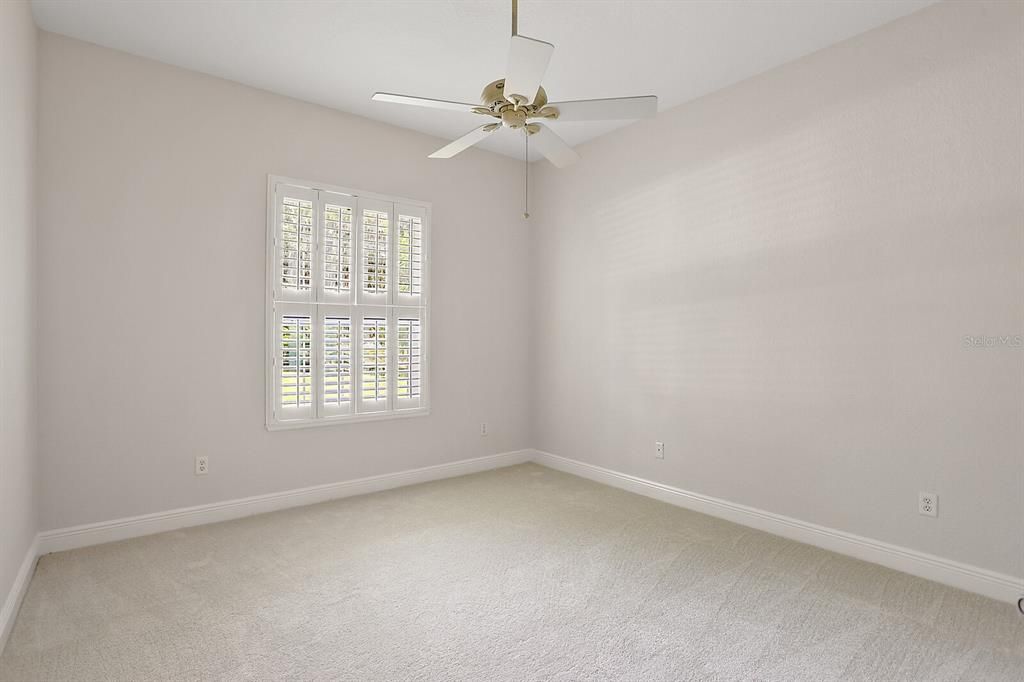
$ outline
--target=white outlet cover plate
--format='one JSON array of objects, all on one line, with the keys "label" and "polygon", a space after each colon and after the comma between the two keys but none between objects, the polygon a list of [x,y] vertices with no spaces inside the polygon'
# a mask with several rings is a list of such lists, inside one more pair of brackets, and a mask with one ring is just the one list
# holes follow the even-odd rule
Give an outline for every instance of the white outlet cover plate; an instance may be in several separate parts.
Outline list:
[{"label": "white outlet cover plate", "polygon": [[918,509],[920,514],[933,517],[937,517],[938,497],[936,493],[920,492]]}]

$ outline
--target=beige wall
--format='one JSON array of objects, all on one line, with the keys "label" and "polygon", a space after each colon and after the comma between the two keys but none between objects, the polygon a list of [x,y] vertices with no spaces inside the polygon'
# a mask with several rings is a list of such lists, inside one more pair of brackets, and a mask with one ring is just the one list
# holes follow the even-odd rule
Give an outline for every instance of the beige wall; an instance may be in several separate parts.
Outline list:
[{"label": "beige wall", "polygon": [[[1024,348],[964,349],[964,335],[1024,335],[1024,175],[1022,171],[1024,4],[962,2],[941,4],[578,148],[583,161],[566,171],[538,165],[533,250],[534,444],[540,449],[702,493],[1014,575],[1024,575]],[[938,519],[916,514],[918,490],[940,494]],[[655,440],[667,442],[664,462],[653,458]]]},{"label": "beige wall", "polygon": [[[529,233],[521,221],[520,193],[507,191],[506,179],[522,175],[514,160],[475,150],[453,165],[424,158],[441,140],[44,32],[40,44],[40,355],[48,359],[40,366],[42,527],[50,529],[396,471],[528,447],[526,262]],[[268,172],[433,202],[432,414],[427,417],[270,433],[264,427],[264,326],[266,186]],[[211,474],[194,477],[193,457],[209,454]],[[489,436],[480,437],[480,422],[489,422]]]},{"label": "beige wall", "polygon": [[27,2],[0,2],[0,217],[0,344],[0,609],[4,603],[36,533],[34,340],[35,336],[34,289],[35,212],[36,98],[36,31]]},{"label": "beige wall", "polygon": [[[714,496],[1011,574],[1024,574],[1020,520],[1024,515],[1024,348],[964,349],[964,335],[1024,335],[1022,99],[1024,16],[1018,3],[945,3],[580,147],[582,163],[561,171],[536,163],[532,228],[519,221],[521,195],[505,183],[522,172],[512,160],[474,151],[446,164],[424,159],[440,140],[50,34],[41,34],[40,52],[39,349],[47,360],[39,369],[42,527],[49,529],[371,475],[531,446]],[[433,414],[427,418],[270,433],[263,428],[264,209],[267,172],[429,200],[434,203]],[[939,492],[941,516],[930,520],[915,513],[918,490]],[[210,476],[191,474],[194,454],[211,455]],[[654,440],[668,443],[665,461],[653,458]]]}]

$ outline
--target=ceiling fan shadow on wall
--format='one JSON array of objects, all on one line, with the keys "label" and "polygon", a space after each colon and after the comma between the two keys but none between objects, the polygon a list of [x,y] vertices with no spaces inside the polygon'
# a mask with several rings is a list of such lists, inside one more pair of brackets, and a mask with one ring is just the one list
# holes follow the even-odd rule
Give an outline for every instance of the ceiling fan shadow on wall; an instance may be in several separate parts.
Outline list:
[{"label": "ceiling fan shadow on wall", "polygon": [[372,97],[373,101],[387,102],[447,110],[464,111],[493,119],[430,154],[430,158],[451,158],[504,128],[525,134],[527,148],[532,141],[541,154],[557,167],[565,167],[579,159],[578,154],[556,133],[539,121],[587,121],[636,119],[653,117],[657,112],[657,96],[645,96],[554,102],[549,102],[542,84],[555,45],[517,34],[518,0],[512,0],[512,33],[505,78],[494,81],[484,88],[480,105],[389,93],[377,92]]}]

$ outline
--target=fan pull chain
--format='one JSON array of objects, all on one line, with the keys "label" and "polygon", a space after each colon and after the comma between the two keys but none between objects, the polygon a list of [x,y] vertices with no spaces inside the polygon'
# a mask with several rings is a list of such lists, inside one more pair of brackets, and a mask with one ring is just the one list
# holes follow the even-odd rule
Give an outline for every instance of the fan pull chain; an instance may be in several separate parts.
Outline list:
[{"label": "fan pull chain", "polygon": [[524,211],[523,215],[524,219],[529,219],[529,214],[528,210],[529,204],[529,169],[530,165],[529,154],[529,137],[530,135],[528,131],[525,131],[525,181],[524,204]]}]

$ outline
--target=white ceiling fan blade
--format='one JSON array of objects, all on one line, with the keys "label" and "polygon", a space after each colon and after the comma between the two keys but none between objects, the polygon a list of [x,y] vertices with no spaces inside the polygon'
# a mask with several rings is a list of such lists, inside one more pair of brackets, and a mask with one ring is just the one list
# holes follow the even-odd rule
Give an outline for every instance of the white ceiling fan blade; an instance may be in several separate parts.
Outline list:
[{"label": "white ceiling fan blade", "polygon": [[530,124],[538,126],[539,130],[530,136],[529,141],[534,144],[541,153],[554,165],[560,169],[576,162],[580,158],[576,152],[549,128],[541,124]]},{"label": "white ceiling fan blade", "polygon": [[658,98],[652,95],[647,96],[584,100],[550,103],[546,105],[559,109],[558,121],[616,120],[648,118],[654,117],[657,112]]},{"label": "white ceiling fan blade", "polygon": [[451,158],[468,148],[478,143],[500,128],[500,126],[495,127],[494,124],[487,124],[473,130],[429,155],[429,158],[440,158],[444,159]]},{"label": "white ceiling fan blade", "polygon": [[549,43],[514,34],[511,38],[503,95],[507,98],[511,95],[522,95],[528,104],[533,102],[547,69],[554,47]]},{"label": "white ceiling fan blade", "polygon": [[448,110],[470,112],[478,105],[419,97],[389,93],[376,92],[371,98],[373,101],[394,103]]}]

